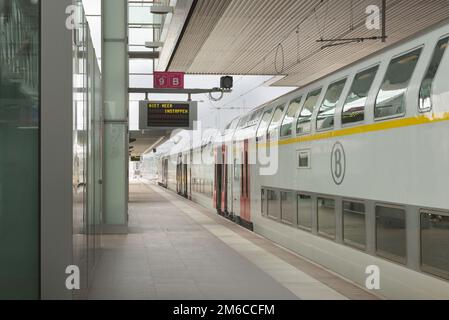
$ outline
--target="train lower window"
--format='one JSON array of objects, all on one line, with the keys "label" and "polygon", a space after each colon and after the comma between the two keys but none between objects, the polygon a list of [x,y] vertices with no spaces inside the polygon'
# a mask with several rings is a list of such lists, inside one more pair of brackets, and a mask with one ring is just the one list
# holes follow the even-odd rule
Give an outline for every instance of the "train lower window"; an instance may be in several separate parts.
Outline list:
[{"label": "train lower window", "polygon": [[321,93],[321,89],[318,90],[311,92],[308,96],[302,108],[297,121],[297,134],[301,135],[311,133],[311,119],[319,99]]},{"label": "train lower window", "polygon": [[421,269],[424,271],[449,280],[449,213],[444,213],[425,211],[421,211]]},{"label": "train lower window", "polygon": [[284,137],[292,135],[293,131],[292,133],[294,119],[299,109],[302,98],[303,97],[300,97],[290,102],[289,106],[282,123],[281,128],[281,137]]},{"label": "train lower window", "polygon": [[323,236],[333,239],[335,239],[336,233],[336,221],[335,204],[335,200],[326,198],[318,198],[318,233]]},{"label": "train lower window", "polygon": [[281,221],[284,223],[291,225],[295,224],[296,206],[295,196],[293,192],[281,192]]},{"label": "train lower window", "polygon": [[397,116],[404,115],[406,110],[405,99],[407,90],[412,76],[419,59],[422,50],[421,48],[396,58],[391,61],[382,85],[380,90],[377,96],[375,108],[375,118],[379,119]]},{"label": "train lower window", "polygon": [[356,75],[349,94],[347,98],[344,106],[342,112],[342,125],[349,124],[364,121],[365,117],[365,113],[366,101],[377,73],[379,66],[374,67],[369,69],[361,72]]},{"label": "train lower window", "polygon": [[266,191],[267,190],[263,189],[261,191],[261,210],[262,216],[266,216],[267,214],[267,202]]},{"label": "train lower window", "polygon": [[344,242],[349,245],[362,249],[366,249],[366,234],[365,213],[366,215],[365,206],[363,203],[355,202],[343,201],[343,218]]},{"label": "train lower window", "polygon": [[419,105],[419,109],[421,112],[428,111],[432,109],[432,103],[431,98],[433,82],[435,77],[437,73],[441,62],[449,42],[449,37],[440,40],[437,44],[430,64],[426,74],[420,88]]},{"label": "train lower window", "polygon": [[299,194],[297,197],[298,206],[297,221],[299,227],[310,231],[312,228],[312,199],[310,196],[306,195]]},{"label": "train lower window", "polygon": [[321,130],[332,129],[334,126],[334,122],[335,110],[339,102],[344,88],[346,83],[346,78],[330,85],[327,91],[321,106],[318,113],[317,120],[317,130]]},{"label": "train lower window", "polygon": [[404,209],[386,206],[376,206],[376,251],[379,256],[399,263],[406,264],[406,213]]},{"label": "train lower window", "polygon": [[280,219],[280,197],[279,192],[271,190],[267,190],[267,216],[273,219],[278,220]]}]

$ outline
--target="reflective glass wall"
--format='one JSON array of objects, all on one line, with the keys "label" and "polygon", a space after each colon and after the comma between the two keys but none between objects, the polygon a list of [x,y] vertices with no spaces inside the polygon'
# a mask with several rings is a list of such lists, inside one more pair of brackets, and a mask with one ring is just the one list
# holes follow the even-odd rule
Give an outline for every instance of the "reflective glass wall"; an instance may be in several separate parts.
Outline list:
[{"label": "reflective glass wall", "polygon": [[19,0],[1,0],[0,5],[0,299],[39,299],[39,132],[40,100],[39,91],[40,31],[40,10],[39,1]]},{"label": "reflective glass wall", "polygon": [[81,277],[81,290],[75,292],[75,298],[86,298],[99,252],[102,218],[102,162],[103,140],[103,124],[101,75],[88,24],[81,1],[75,1],[77,8],[76,17],[77,21],[73,44],[73,82],[74,86],[73,97],[73,248],[74,264],[80,267]]}]

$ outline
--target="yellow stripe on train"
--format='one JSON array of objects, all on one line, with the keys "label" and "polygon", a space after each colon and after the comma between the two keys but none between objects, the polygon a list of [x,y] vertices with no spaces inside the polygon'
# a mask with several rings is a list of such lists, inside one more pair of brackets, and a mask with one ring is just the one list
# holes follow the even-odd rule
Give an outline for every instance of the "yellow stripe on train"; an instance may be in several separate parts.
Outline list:
[{"label": "yellow stripe on train", "polygon": [[[440,122],[445,121],[449,121],[449,112],[438,115],[422,115],[415,117],[398,119],[396,120],[384,121],[371,124],[347,128],[326,132],[318,133],[311,135],[301,136],[293,138],[290,138],[279,141],[274,141],[268,144],[271,145],[284,145],[328,139],[339,137],[348,136],[373,132],[390,130],[400,128],[420,125]],[[261,147],[267,146],[267,143],[259,143]]]}]

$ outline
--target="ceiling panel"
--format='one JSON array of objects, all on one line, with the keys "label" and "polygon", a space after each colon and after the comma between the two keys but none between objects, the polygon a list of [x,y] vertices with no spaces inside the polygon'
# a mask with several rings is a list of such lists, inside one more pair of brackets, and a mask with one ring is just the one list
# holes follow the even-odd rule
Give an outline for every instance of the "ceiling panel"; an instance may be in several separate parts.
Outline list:
[{"label": "ceiling panel", "polygon": [[387,0],[387,42],[372,41],[320,49],[323,44],[316,41],[321,38],[329,39],[355,37],[371,37],[380,35],[380,30],[368,30],[365,25],[366,19],[366,8],[370,5],[381,5],[381,0],[277,0],[198,0],[188,25],[172,60],[169,70],[183,71],[193,74],[217,74],[286,75],[283,79],[274,84],[282,86],[300,86],[309,83],[377,51],[394,44],[437,23],[449,18],[449,0]]}]

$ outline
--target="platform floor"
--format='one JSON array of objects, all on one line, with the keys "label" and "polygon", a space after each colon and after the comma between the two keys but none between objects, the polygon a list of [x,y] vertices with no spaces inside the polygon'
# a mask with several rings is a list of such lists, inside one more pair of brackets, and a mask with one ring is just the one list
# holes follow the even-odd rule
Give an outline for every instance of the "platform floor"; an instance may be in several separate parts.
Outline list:
[{"label": "platform floor", "polygon": [[199,206],[157,186],[135,183],[130,186],[130,219],[128,235],[111,235],[103,236],[100,257],[89,293],[89,299],[165,299],[252,300],[265,299],[282,300],[305,299],[332,300],[355,299],[376,299],[373,295],[259,236],[240,227]]}]

